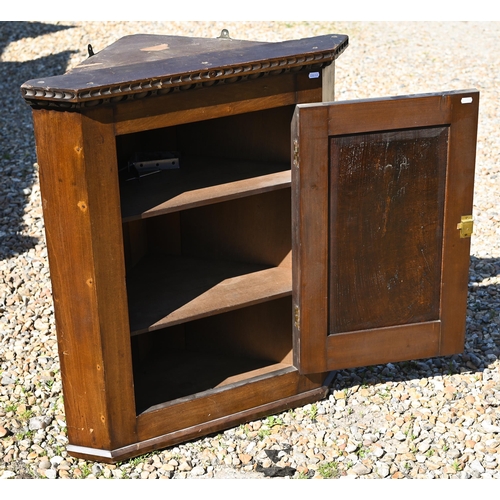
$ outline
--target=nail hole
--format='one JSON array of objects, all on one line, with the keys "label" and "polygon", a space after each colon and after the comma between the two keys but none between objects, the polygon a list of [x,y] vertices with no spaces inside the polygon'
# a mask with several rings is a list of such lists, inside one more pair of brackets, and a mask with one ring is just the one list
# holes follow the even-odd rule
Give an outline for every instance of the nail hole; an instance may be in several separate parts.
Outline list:
[{"label": "nail hole", "polygon": [[468,104],[473,102],[473,98],[471,97],[464,97],[461,99],[461,103],[464,104]]}]

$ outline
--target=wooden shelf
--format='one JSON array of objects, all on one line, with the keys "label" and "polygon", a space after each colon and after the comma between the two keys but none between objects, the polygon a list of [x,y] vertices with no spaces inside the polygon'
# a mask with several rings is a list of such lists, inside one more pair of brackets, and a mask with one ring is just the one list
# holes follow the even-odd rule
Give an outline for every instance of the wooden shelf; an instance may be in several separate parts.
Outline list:
[{"label": "wooden shelf", "polygon": [[136,405],[137,413],[149,411],[179,403],[186,398],[190,400],[206,395],[208,391],[219,391],[241,383],[250,379],[291,367],[285,363],[276,363],[266,360],[226,354],[174,350],[168,353],[162,352],[157,358],[151,358],[136,367],[134,375],[136,390]]},{"label": "wooden shelf", "polygon": [[262,162],[193,157],[180,158],[180,169],[168,170],[146,176],[136,180],[123,180],[121,187],[121,195],[122,217],[124,222],[161,215],[167,213],[285,188],[291,186],[291,175],[288,163]]},{"label": "wooden shelf", "polygon": [[127,286],[129,293],[129,313],[132,336],[244,307],[292,295],[292,278],[291,269],[280,267],[267,268],[261,265],[244,263],[207,260],[170,256],[148,256],[134,268],[127,278]]}]

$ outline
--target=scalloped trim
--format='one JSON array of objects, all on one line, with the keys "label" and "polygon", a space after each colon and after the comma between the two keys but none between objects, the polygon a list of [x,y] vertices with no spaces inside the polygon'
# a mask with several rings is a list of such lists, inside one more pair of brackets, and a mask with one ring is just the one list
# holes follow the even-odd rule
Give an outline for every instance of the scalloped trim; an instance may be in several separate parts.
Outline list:
[{"label": "scalloped trim", "polygon": [[331,63],[348,45],[347,41],[335,49],[315,54],[311,54],[275,59],[229,67],[202,71],[163,78],[155,78],[142,81],[106,86],[74,92],[64,89],[50,89],[21,87],[23,97],[30,106],[38,108],[57,108],[67,110],[94,107],[98,106],[168,94],[172,92],[188,90],[222,84],[229,84],[244,80],[264,77],[292,71],[295,72],[315,68],[319,69]]}]

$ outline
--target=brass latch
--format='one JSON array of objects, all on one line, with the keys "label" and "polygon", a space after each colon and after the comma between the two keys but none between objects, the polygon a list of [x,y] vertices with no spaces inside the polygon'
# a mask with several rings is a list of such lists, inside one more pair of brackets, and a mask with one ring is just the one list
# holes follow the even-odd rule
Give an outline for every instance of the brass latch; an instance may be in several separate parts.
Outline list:
[{"label": "brass latch", "polygon": [[462,216],[461,218],[461,222],[457,224],[457,229],[461,230],[460,231],[460,238],[470,238],[472,233],[473,233],[473,219],[472,215],[467,215],[469,216]]}]

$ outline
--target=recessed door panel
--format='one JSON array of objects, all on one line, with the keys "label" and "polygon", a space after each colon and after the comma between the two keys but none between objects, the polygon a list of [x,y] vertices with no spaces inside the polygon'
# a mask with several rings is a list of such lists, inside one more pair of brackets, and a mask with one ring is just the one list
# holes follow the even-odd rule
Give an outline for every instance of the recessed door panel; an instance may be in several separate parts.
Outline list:
[{"label": "recessed door panel", "polygon": [[448,126],[330,137],[330,180],[331,192],[330,203],[329,334],[384,327],[439,319],[444,194],[448,138]]}]

